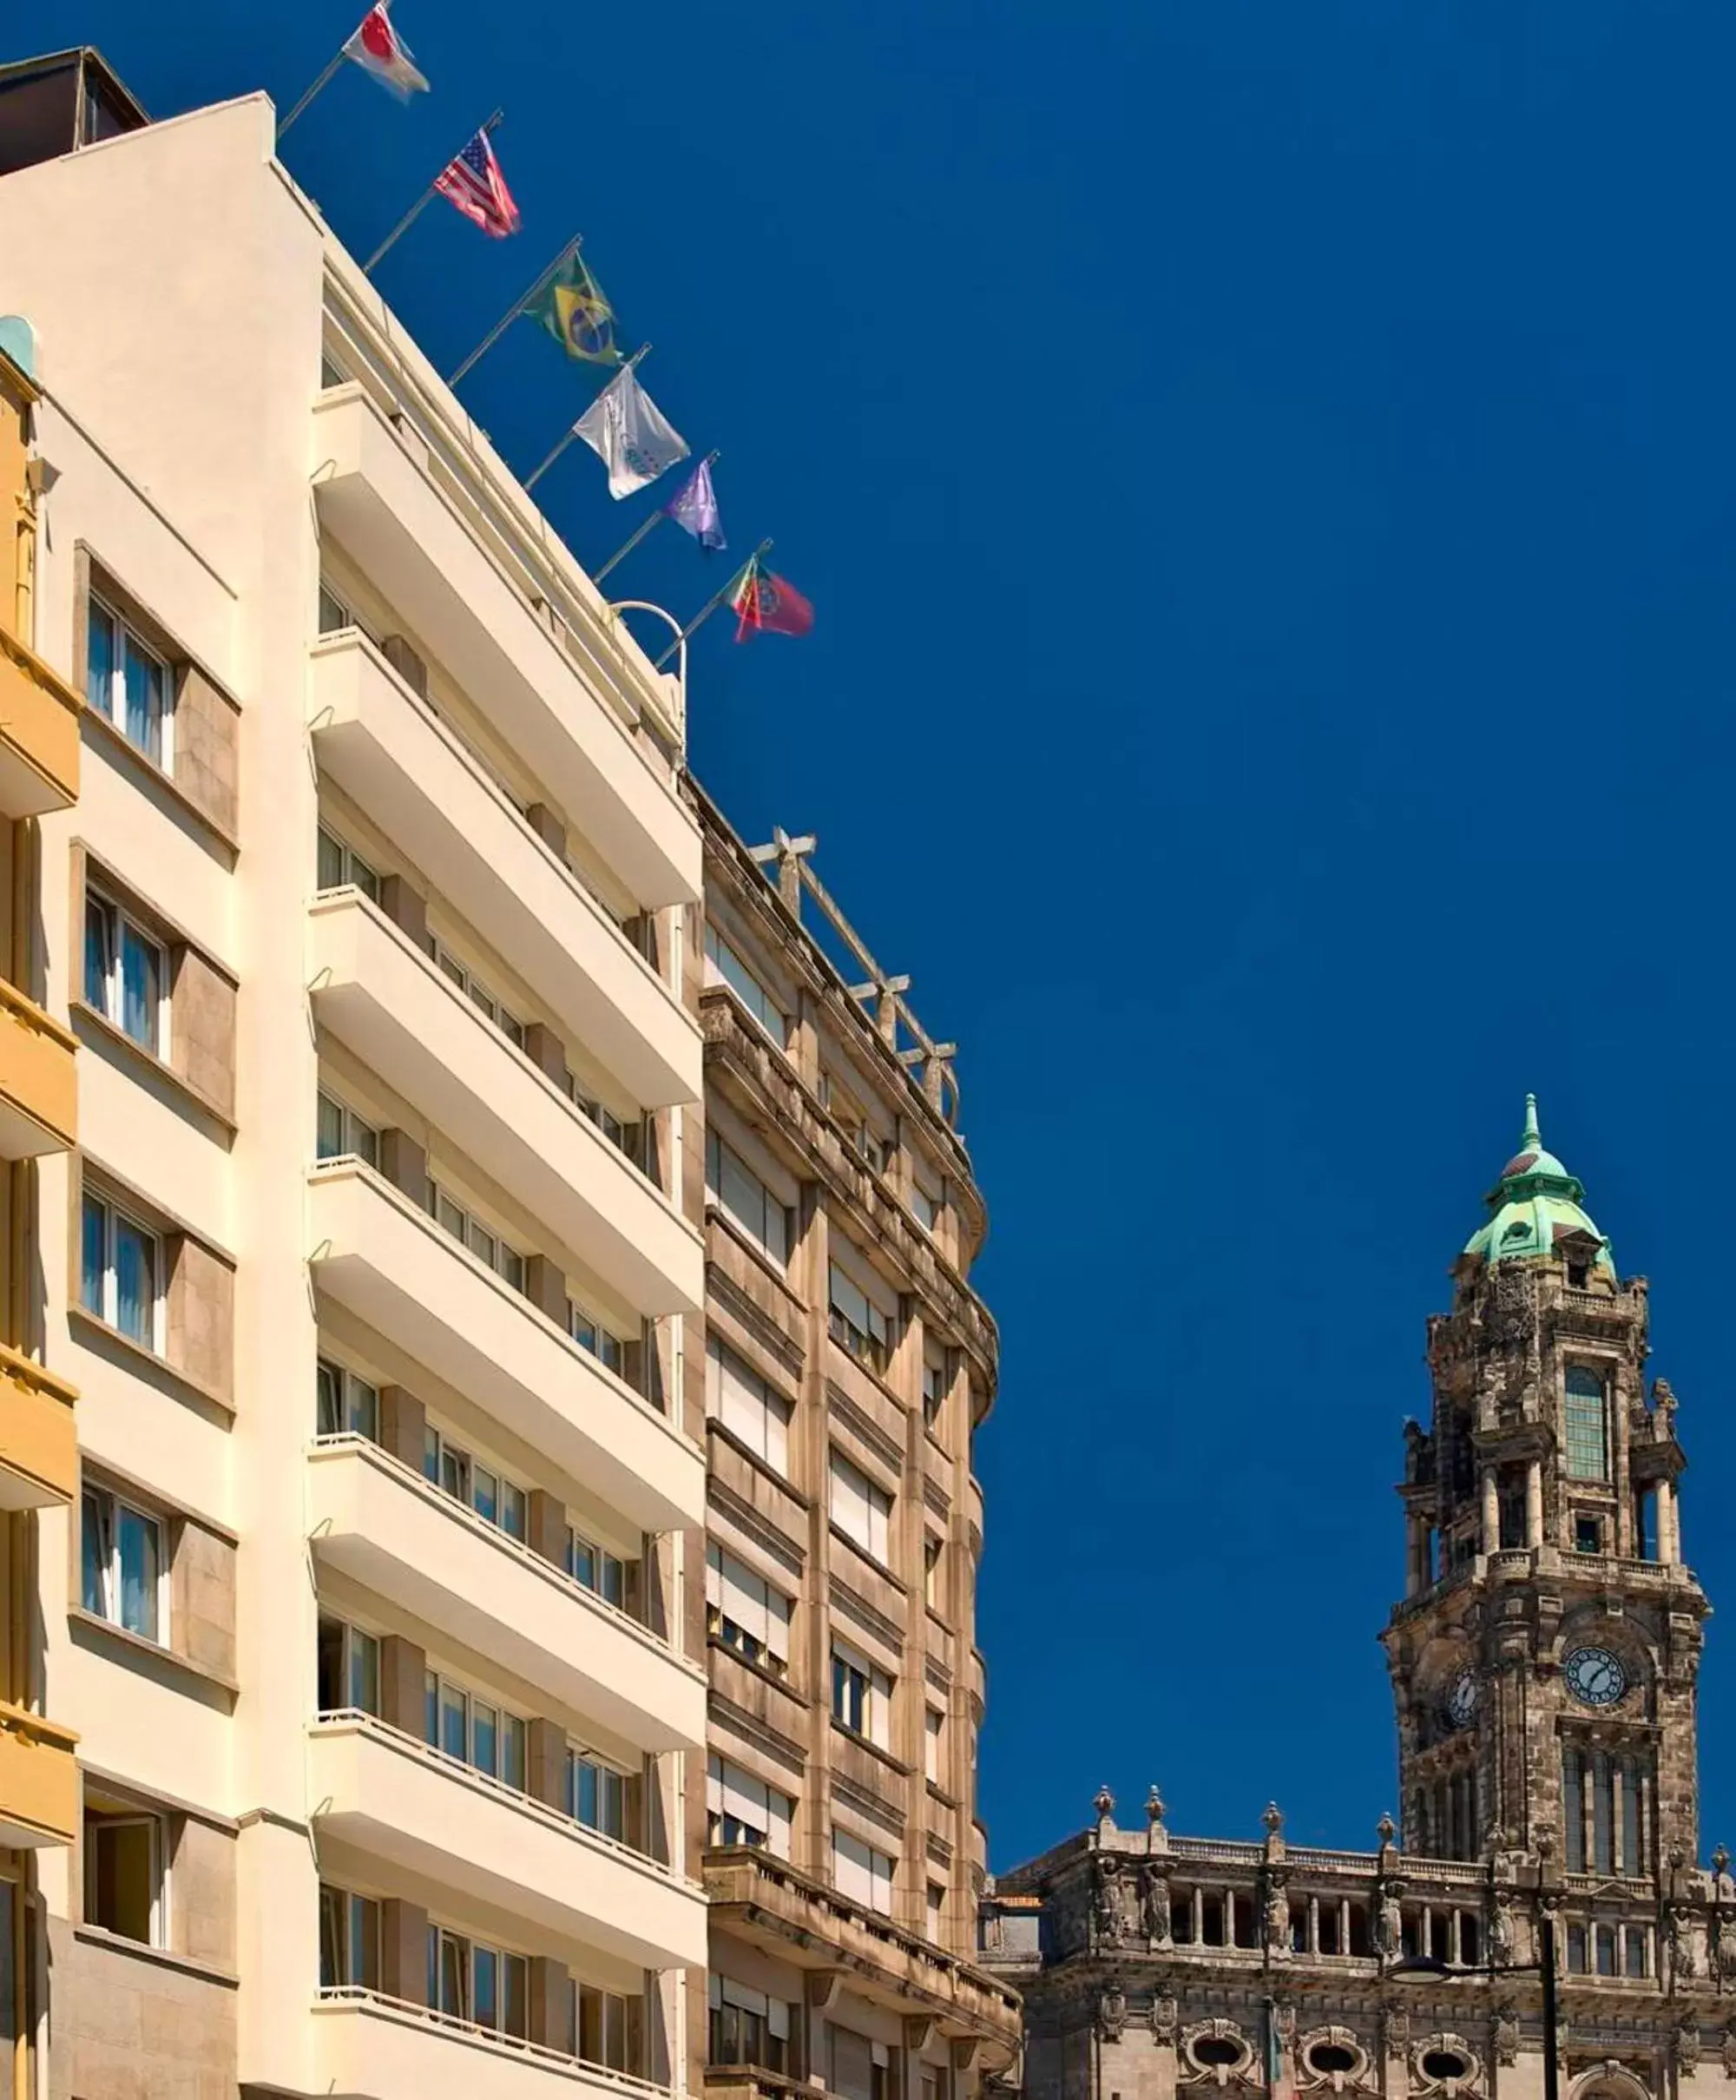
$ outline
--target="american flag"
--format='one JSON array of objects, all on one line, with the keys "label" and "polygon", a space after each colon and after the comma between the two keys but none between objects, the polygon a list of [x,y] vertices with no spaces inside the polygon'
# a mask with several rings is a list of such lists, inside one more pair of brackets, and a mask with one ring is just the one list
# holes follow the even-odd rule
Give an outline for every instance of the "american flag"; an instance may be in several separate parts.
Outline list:
[{"label": "american flag", "polygon": [[503,238],[518,231],[521,215],[508,188],[491,146],[487,129],[479,129],[437,179],[434,188],[490,237]]}]

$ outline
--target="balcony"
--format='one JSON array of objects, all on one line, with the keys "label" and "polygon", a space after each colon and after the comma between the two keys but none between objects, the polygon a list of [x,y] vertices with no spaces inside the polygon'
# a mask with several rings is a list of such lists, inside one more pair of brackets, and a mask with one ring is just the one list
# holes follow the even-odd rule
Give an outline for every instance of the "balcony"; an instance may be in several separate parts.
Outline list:
[{"label": "balcony", "polygon": [[69,1506],[77,1491],[78,1463],[75,1387],[14,1349],[0,1344],[0,1511]]},{"label": "balcony", "polygon": [[570,1247],[608,1287],[641,1313],[653,1315],[697,1309],[703,1295],[703,1250],[700,1235],[605,1136],[408,938],[356,890],[323,895],[309,907],[308,961],[316,1018],[437,1129],[451,1134],[472,1160]]},{"label": "balcony", "polygon": [[852,1991],[897,2014],[935,2016],[949,2039],[982,2041],[991,2052],[988,2067],[1004,2069],[1016,2058],[1022,2034],[1019,1998],[983,1972],[763,1853],[743,1847],[713,1849],[703,1856],[704,1885],[713,1926],[806,1970],[842,1972]]},{"label": "balcony", "polygon": [[557,2096],[595,2096],[597,2100],[671,2100],[667,2090],[547,2049],[514,2041],[459,2019],[358,1989],[323,1991],[312,2009],[313,2091],[378,2100],[427,2100],[430,2095],[462,2091],[467,2100],[552,2100]]},{"label": "balcony", "polygon": [[584,1715],[648,1753],[704,1747],[706,1683],[702,1671],[521,1544],[479,1517],[364,1438],[347,1436],[319,1441],[309,1450],[309,1530],[317,1561],[350,1577],[411,1615],[488,1656],[565,1708]]},{"label": "balcony", "polygon": [[13,986],[0,978],[0,1158],[16,1161],[66,1151],[76,1142],[76,1039]]},{"label": "balcony", "polygon": [[395,1189],[359,1163],[345,1160],[313,1170],[309,1192],[310,1259],[316,1286],[465,1396],[641,1530],[656,1532],[699,1525],[705,1518],[703,1459],[700,1448]]},{"label": "balcony", "polygon": [[319,1830],[375,1860],[523,1920],[529,1930],[596,1948],[638,1967],[703,1966],[707,1958],[706,1908],[701,1890],[668,1870],[527,1797],[521,1796],[366,1715],[346,1714],[319,1720],[310,1729],[309,1788]]},{"label": "balcony", "polygon": [[76,1734],[45,1718],[0,1702],[0,1847],[31,1848],[72,1844],[78,1828],[82,1794],[75,1749]]},{"label": "balcony", "polygon": [[23,643],[0,628],[0,816],[15,820],[66,809],[77,800],[80,771],[82,699]]},{"label": "balcony", "polygon": [[[324,393],[314,408],[315,497],[320,522],[458,685],[486,707],[500,734],[641,904],[663,905],[693,900],[700,892],[701,851],[697,825],[676,799],[667,768],[653,769],[603,693],[604,679],[592,681],[488,552],[449,494],[436,484],[425,448],[413,434],[392,424],[354,384]],[[638,650],[622,637],[622,668]]]},{"label": "balcony", "polygon": [[321,641],[312,655],[311,727],[320,771],[343,788],[412,864],[438,876],[441,890],[503,961],[541,996],[569,1038],[585,1047],[636,1102],[650,1108],[696,1100],[700,1093],[701,1052],[696,1023],[452,732],[408,688],[365,638],[353,632]]}]

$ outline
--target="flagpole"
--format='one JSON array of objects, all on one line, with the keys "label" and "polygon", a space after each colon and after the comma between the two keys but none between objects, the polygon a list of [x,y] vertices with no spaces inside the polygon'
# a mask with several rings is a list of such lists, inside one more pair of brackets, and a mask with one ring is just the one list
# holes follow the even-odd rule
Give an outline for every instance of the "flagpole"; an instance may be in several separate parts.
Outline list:
[{"label": "flagpole", "polygon": [[773,543],[770,537],[764,539],[731,578],[707,603],[694,619],[687,625],[655,662],[654,669],[660,670],[680,645],[688,639],[734,591],[757,563],[772,549]]},{"label": "flagpole", "polygon": [[454,387],[500,339],[512,320],[519,316],[560,269],[582,247],[583,235],[575,236],[559,253],[447,379],[448,387]]},{"label": "flagpole", "polygon": [[341,46],[339,50],[277,127],[276,140],[279,143],[292,126],[330,82],[343,64],[346,53],[345,47]]},{"label": "flagpole", "polygon": [[[523,486],[528,493],[579,434],[576,421],[524,482]],[[653,347],[648,341],[642,346],[609,380],[599,394],[598,399],[624,375],[633,371]]]},{"label": "flagpole", "polygon": [[[600,583],[663,519],[667,514],[667,507],[660,504],[609,559],[593,573],[593,581]],[[721,453],[715,450],[707,455],[700,466],[708,468],[715,464]]]},{"label": "flagpole", "polygon": [[[363,274],[367,276],[415,221],[437,193],[437,181],[456,155],[449,158],[423,194],[363,266]],[[483,135],[490,134],[503,118],[503,109],[498,108],[480,128]]]}]

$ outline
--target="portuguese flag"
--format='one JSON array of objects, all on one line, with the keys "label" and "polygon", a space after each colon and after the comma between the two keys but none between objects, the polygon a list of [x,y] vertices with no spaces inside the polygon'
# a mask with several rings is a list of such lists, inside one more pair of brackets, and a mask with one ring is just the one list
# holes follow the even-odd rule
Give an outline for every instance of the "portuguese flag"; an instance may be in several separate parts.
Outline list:
[{"label": "portuguese flag", "polygon": [[751,631],[765,631],[794,636],[807,635],[814,624],[814,610],[811,603],[787,582],[764,567],[757,555],[748,562],[731,602],[738,617],[737,642],[744,641]]}]

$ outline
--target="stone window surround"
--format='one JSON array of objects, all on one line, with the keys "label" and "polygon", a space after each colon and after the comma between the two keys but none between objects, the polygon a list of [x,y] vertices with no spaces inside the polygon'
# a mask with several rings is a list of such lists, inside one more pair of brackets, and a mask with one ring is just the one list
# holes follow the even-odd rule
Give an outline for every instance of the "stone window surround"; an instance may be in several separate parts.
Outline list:
[{"label": "stone window surround", "polygon": [[[74,1843],[69,1887],[75,1935],[111,1949],[222,1983],[234,1985],[240,1981],[234,1965],[234,1863],[232,1850],[240,1826],[228,1816],[102,1768],[81,1761],[79,1833]],[[87,1921],[84,1916],[83,1812],[85,1798],[93,1787],[98,1792],[157,1820],[161,1826],[169,1944],[162,1945],[137,1941]],[[231,1849],[223,1860],[228,1870],[230,1903],[227,1918],[189,1896],[187,1885],[201,1865],[207,1866],[218,1858],[214,1845],[226,1839]],[[208,1931],[214,1923],[227,1958],[186,1944],[195,1919]],[[188,1857],[188,1833],[198,1833],[206,1860],[194,1864]]]},{"label": "stone window surround", "polygon": [[[67,1527],[69,1620],[119,1645],[161,1660],[233,1700],[240,1689],[235,1675],[235,1558],[240,1542],[236,1532],[123,1469],[81,1452],[81,1491],[85,1483],[122,1496],[157,1519],[162,1532],[169,1594],[168,1643],[153,1641],[84,1608],[82,1600],[82,1495],[72,1504]],[[194,1590],[201,1575],[219,1583],[215,1616],[195,1610]],[[203,1622],[205,1654],[194,1653],[187,1638]],[[202,1571],[194,1563],[201,1550],[208,1563]],[[219,1549],[214,1561],[208,1549]]]}]

